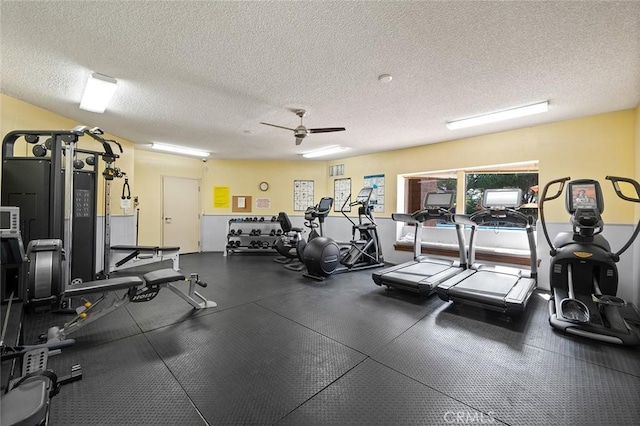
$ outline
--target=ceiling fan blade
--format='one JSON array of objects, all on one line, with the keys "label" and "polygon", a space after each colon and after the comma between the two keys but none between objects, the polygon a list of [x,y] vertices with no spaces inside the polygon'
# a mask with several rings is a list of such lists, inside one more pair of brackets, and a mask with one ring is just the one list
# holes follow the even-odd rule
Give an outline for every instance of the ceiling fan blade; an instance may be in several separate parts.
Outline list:
[{"label": "ceiling fan blade", "polygon": [[345,131],[346,129],[342,127],[337,127],[335,128],[316,128],[308,129],[309,133],[323,133],[332,132]]},{"label": "ceiling fan blade", "polygon": [[296,146],[300,145],[304,139],[305,138],[297,137],[296,140],[295,145],[296,143]]},{"label": "ceiling fan blade", "polygon": [[265,125],[266,125],[274,127],[288,130],[295,131],[295,129],[290,128],[273,124],[262,122],[259,123]]}]

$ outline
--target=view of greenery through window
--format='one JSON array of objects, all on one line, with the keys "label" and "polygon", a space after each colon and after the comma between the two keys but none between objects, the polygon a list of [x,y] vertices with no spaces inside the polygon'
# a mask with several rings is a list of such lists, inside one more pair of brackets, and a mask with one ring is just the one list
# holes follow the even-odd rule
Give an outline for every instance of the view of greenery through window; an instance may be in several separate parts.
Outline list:
[{"label": "view of greenery through window", "polygon": [[[538,217],[537,199],[538,195],[538,173],[528,173],[467,173],[465,177],[466,182],[465,214],[471,214],[482,209],[481,204],[484,190],[489,189],[512,188],[521,188],[523,196],[521,212],[533,217],[535,223]],[[515,224],[498,222],[495,225],[499,227],[511,227]]]}]

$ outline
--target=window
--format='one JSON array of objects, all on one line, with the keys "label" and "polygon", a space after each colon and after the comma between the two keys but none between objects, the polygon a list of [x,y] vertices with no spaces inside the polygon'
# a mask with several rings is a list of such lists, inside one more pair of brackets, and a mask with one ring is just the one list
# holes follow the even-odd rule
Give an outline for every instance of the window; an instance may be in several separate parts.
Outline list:
[{"label": "window", "polygon": [[[407,207],[406,212],[413,212],[424,209],[423,204],[427,193],[437,191],[450,190],[457,191],[457,180],[454,173],[453,177],[447,176],[424,176],[410,177],[406,179],[407,201]],[[425,226],[435,226],[437,221],[431,220],[424,223]]]},{"label": "window", "polygon": [[[538,182],[537,161],[479,167],[462,170],[449,170],[429,173],[429,172],[414,174],[404,176],[405,196],[404,200],[405,212],[414,212],[423,208],[424,199],[427,192],[439,190],[454,190],[459,194],[465,194],[465,206],[457,206],[456,212],[460,214],[471,214],[480,209],[483,195],[485,189],[520,188],[523,195],[521,212],[532,216],[535,222],[538,217],[537,199],[538,195]],[[505,223],[496,223],[495,226],[513,228],[515,224],[507,222]],[[434,226],[434,221],[430,221],[426,226]]]},{"label": "window", "polygon": [[[538,191],[538,172],[509,173],[499,172],[494,173],[486,172],[479,173],[475,172],[467,172],[465,176],[466,191],[465,192],[465,214],[472,214],[477,211],[482,209],[481,203],[485,189],[520,188],[523,195],[521,212],[532,216],[535,222],[538,217],[537,201]],[[518,225],[508,222],[497,222],[493,226],[502,227],[515,227]]]}]

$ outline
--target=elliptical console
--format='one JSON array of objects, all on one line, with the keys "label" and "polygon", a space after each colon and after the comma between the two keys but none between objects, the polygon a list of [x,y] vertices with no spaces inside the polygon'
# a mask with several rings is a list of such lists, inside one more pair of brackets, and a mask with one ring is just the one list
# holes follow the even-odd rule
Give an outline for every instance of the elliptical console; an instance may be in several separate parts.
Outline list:
[{"label": "elliptical console", "polygon": [[[568,333],[606,342],[635,346],[640,345],[640,315],[635,306],[616,296],[618,287],[618,272],[616,264],[620,260],[620,255],[630,247],[640,231],[640,220],[626,244],[618,252],[612,252],[609,242],[601,235],[604,225],[601,215],[604,210],[604,202],[599,182],[591,179],[572,180],[567,177],[550,181],[543,189],[540,204],[540,218],[546,240],[551,248],[550,283],[553,296],[549,302],[550,326]],[[544,216],[544,203],[560,197],[566,185],[566,208],[571,217],[572,232],[560,232],[551,243]],[[611,176],[605,178],[611,181],[617,195],[627,201],[640,203],[640,184],[633,179]],[[622,194],[620,182],[632,185],[637,195],[633,197]],[[560,185],[554,196],[547,196],[548,189],[553,185]]]}]

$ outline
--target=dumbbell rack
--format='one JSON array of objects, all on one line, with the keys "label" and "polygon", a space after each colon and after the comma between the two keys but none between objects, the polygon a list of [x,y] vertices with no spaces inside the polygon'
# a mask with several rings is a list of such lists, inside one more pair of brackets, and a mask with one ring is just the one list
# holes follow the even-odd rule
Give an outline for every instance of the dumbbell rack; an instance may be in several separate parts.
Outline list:
[{"label": "dumbbell rack", "polygon": [[227,254],[238,253],[245,253],[258,254],[260,253],[271,254],[275,253],[274,245],[276,241],[282,234],[282,230],[280,224],[275,217],[257,217],[233,218],[228,221],[226,252]]}]

